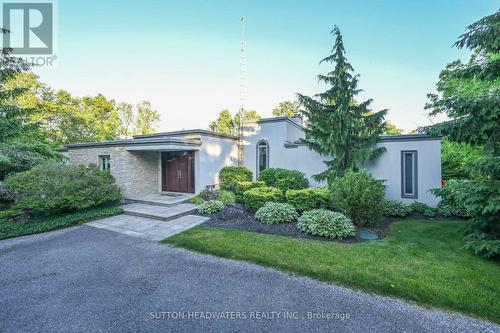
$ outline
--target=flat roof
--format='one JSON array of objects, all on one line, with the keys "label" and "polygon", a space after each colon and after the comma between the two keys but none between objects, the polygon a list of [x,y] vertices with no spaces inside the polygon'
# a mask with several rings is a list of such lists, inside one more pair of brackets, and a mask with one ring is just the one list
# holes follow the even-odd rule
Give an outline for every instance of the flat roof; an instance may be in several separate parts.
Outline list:
[{"label": "flat roof", "polygon": [[238,139],[238,137],[236,136],[215,132],[207,130],[199,129],[193,129],[191,130],[184,130],[165,132],[161,132],[152,134],[142,135],[137,135],[133,137],[134,139],[151,138],[165,136],[173,136],[191,134],[197,134],[209,136],[226,138],[233,139]]},{"label": "flat roof", "polygon": [[193,139],[183,140],[167,138],[157,138],[155,139],[132,139],[120,140],[97,142],[84,143],[70,144],[65,146],[65,148],[70,149],[74,149],[92,147],[117,146],[137,146],[155,144],[170,144],[186,146],[201,146],[201,140],[197,139]]}]

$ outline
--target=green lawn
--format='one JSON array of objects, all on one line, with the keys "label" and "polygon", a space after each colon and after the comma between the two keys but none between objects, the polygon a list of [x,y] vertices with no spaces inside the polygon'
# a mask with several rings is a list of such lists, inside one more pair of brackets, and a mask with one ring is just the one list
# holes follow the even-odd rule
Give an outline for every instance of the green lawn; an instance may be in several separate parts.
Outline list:
[{"label": "green lawn", "polygon": [[460,229],[464,222],[441,222],[417,220],[393,224],[389,236],[381,240],[350,244],[299,239],[203,226],[199,226],[161,242],[189,249],[228,258],[248,261],[332,283],[338,283],[364,290],[403,298],[423,304],[449,309],[484,318],[497,323],[500,321],[500,264],[494,261],[483,259],[462,248]]},{"label": "green lawn", "polygon": [[29,222],[25,223],[16,223],[8,222],[0,219],[0,240],[3,239],[39,233],[62,228],[110,216],[121,214],[123,210],[116,206],[108,206],[106,207],[95,207],[68,214],[36,218]]}]

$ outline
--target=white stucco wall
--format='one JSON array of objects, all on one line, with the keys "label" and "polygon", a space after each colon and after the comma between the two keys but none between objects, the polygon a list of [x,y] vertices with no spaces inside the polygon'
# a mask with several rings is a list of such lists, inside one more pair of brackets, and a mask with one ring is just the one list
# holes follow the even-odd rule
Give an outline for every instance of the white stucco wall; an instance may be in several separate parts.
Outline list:
[{"label": "white stucco wall", "polygon": [[[377,179],[381,179],[385,180],[386,190],[386,198],[390,200],[399,200],[408,204],[417,201],[423,202],[434,207],[439,202],[439,198],[436,197],[429,192],[430,189],[441,187],[441,146],[439,138],[434,140],[404,141],[381,142],[379,145],[385,147],[386,151],[373,163],[368,163],[365,168]],[[416,199],[402,198],[401,191],[401,151],[417,150],[417,180],[418,184],[417,189],[418,195]]]},{"label": "white stucco wall", "polygon": [[[387,149],[375,163],[367,164],[366,169],[377,179],[385,179],[386,191],[386,199],[400,200],[406,203],[418,201],[434,206],[440,201],[428,191],[431,189],[440,187],[441,181],[440,139],[431,140],[423,139],[423,140],[384,142],[379,143]],[[255,179],[259,176],[256,173],[257,162],[256,157],[256,145],[259,140],[266,140],[269,144],[269,167],[279,167],[289,169],[295,169],[304,172],[309,179],[311,186],[324,186],[326,183],[318,183],[310,177],[326,169],[324,162],[330,158],[324,157],[302,145],[285,145],[285,141],[292,142],[304,136],[304,132],[286,121],[277,121],[252,124],[247,124],[245,128],[244,153],[244,165],[252,171]],[[401,152],[405,150],[416,150],[418,154],[417,163],[418,177],[418,195],[417,199],[401,198]]]},{"label": "white stucco wall", "polygon": [[217,137],[202,135],[202,144],[199,151],[195,155],[195,192],[197,193],[203,190],[206,186],[218,184],[218,179],[219,171],[225,166],[238,166],[238,151],[237,140],[226,138]]}]

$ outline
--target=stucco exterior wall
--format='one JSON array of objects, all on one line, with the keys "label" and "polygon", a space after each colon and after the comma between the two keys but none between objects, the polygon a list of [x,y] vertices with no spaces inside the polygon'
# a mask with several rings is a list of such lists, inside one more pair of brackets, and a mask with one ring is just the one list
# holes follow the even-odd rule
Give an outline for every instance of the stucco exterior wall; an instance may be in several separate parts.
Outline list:
[{"label": "stucco exterior wall", "polygon": [[199,151],[196,152],[195,157],[195,192],[197,193],[203,190],[206,186],[218,184],[218,179],[219,171],[225,166],[234,166],[238,165],[238,149],[237,140],[202,135],[202,144]]},{"label": "stucco exterior wall", "polygon": [[[441,183],[441,164],[440,139],[430,140],[382,142],[378,145],[386,147],[386,152],[374,163],[367,164],[366,169],[377,179],[385,180],[386,190],[386,198],[392,200],[399,200],[408,204],[418,200],[434,207],[440,200],[430,193],[429,189],[439,188]],[[311,176],[325,170],[324,161],[331,158],[322,156],[303,145],[285,145],[285,141],[293,142],[304,136],[303,132],[285,121],[247,125],[245,133],[245,154],[244,165],[252,171],[255,179],[259,176],[256,173],[257,164],[256,155],[256,144],[261,140],[266,140],[269,144],[269,167],[277,167],[300,170],[306,174],[312,186],[323,186],[327,184],[315,181]],[[401,191],[401,153],[405,150],[414,150],[418,151],[417,166],[418,195],[417,199],[402,198]]]},{"label": "stucco exterior wall", "polygon": [[[386,151],[373,163],[367,163],[366,168],[375,178],[385,180],[386,190],[386,198],[390,200],[399,200],[408,204],[418,200],[434,207],[440,200],[428,191],[431,189],[441,187],[441,143],[439,139],[437,140],[407,141],[381,142],[379,145],[385,147]],[[416,199],[402,198],[401,187],[401,151],[413,150],[417,151],[417,180],[418,184],[417,189],[418,195]]]},{"label": "stucco exterior wall", "polygon": [[109,155],[111,159],[111,174],[115,177],[117,184],[122,190],[124,197],[131,197],[158,192],[159,186],[159,152],[128,152],[124,146],[111,146],[109,147],[99,147],[79,148],[68,149],[69,165],[99,165],[99,155]]}]

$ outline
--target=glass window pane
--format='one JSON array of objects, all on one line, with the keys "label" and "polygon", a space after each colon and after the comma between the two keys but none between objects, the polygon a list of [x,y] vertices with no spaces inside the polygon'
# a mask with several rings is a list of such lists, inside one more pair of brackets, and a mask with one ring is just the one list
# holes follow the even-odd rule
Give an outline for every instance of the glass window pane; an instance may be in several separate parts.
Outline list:
[{"label": "glass window pane", "polygon": [[405,193],[409,194],[413,194],[414,193],[413,188],[413,154],[411,153],[406,153],[405,156],[404,166],[405,168]]}]

